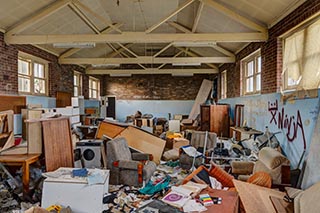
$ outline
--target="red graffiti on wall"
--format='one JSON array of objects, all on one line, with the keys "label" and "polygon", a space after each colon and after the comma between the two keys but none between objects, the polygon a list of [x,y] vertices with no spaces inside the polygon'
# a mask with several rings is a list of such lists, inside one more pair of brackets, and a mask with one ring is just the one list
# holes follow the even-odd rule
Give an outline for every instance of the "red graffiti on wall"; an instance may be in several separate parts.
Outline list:
[{"label": "red graffiti on wall", "polygon": [[289,142],[293,142],[297,137],[299,131],[301,131],[302,136],[303,140],[304,148],[306,148],[306,143],[303,124],[302,122],[301,115],[299,110],[297,110],[297,114],[296,116],[292,115],[291,116],[285,113],[285,110],[283,106],[281,110],[278,109],[278,102],[277,99],[274,103],[268,102],[268,111],[271,113],[272,117],[270,121],[270,124],[274,123],[274,124],[278,126],[278,128],[285,131],[285,134]]}]

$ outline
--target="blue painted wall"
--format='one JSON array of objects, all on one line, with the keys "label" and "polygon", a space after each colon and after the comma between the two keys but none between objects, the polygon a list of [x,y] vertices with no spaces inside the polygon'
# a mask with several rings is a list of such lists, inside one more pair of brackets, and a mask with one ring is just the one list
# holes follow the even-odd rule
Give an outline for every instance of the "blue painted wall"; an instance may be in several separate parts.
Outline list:
[{"label": "blue painted wall", "polygon": [[172,117],[175,114],[184,114],[189,115],[189,114],[194,103],[193,99],[184,101],[174,100],[116,100],[116,119],[122,122],[126,121],[126,116],[132,115],[139,110],[143,114],[151,114],[155,117],[163,117],[168,119],[168,113],[171,113]]},{"label": "blue painted wall", "polygon": [[247,126],[254,128],[261,131],[265,131],[265,127],[268,126],[270,132],[281,132],[276,135],[284,152],[291,162],[291,166],[295,169],[301,156],[305,145],[306,147],[306,157],[308,154],[310,145],[316,122],[319,112],[319,104],[320,98],[314,98],[295,100],[290,100],[285,103],[281,102],[281,96],[278,92],[273,94],[241,97],[229,99],[225,99],[218,101],[221,103],[228,103],[231,107],[231,115],[233,119],[235,104],[245,104],[244,113],[244,118],[247,122]]}]

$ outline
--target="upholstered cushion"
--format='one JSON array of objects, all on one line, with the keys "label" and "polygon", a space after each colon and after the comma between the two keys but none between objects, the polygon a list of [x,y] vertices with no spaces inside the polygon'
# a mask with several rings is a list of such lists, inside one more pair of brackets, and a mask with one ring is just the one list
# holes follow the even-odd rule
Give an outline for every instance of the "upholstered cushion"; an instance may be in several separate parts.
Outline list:
[{"label": "upholstered cushion", "polygon": [[224,170],[220,167],[216,165],[211,161],[211,169],[209,171],[209,175],[217,179],[222,185],[222,186],[227,187],[234,187],[233,181],[234,177],[233,176],[229,174]]},{"label": "upholstered cushion", "polygon": [[294,211],[295,213],[314,212],[319,212],[320,206],[320,201],[319,203],[320,197],[320,182],[317,183],[313,185],[309,188],[302,192],[298,195],[296,197],[294,200]]},{"label": "upholstered cushion", "polygon": [[289,165],[290,163],[288,159],[286,157],[276,150],[272,148],[268,147],[265,147],[261,149],[259,153],[259,161],[263,162],[263,164],[270,169],[274,169],[280,166],[281,165]]},{"label": "upholstered cushion", "polygon": [[233,161],[231,162],[232,172],[234,174],[238,174],[245,175],[252,174],[253,170],[254,164],[253,162],[241,161]]}]

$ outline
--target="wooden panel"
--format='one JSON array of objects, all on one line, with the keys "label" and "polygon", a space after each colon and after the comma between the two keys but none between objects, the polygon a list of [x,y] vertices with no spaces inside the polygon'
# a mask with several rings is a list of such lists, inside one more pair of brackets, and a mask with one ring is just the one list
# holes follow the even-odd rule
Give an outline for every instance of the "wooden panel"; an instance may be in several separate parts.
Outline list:
[{"label": "wooden panel", "polygon": [[117,137],[125,137],[130,147],[140,152],[145,153],[152,154],[153,156],[153,161],[159,164],[166,142],[166,141],[159,138],[152,134],[135,127],[131,126],[128,126],[127,128],[120,133]]},{"label": "wooden panel", "polygon": [[71,106],[71,99],[72,95],[71,93],[63,92],[59,92],[59,90],[56,94],[56,107],[62,107]]},{"label": "wooden panel", "polygon": [[56,170],[61,167],[73,167],[73,151],[69,118],[58,118],[52,119],[42,120],[43,133],[44,143],[45,158],[46,170],[47,172]]},{"label": "wooden panel", "polygon": [[13,133],[14,126],[13,121],[14,123],[14,114],[13,110],[6,110],[8,111],[4,111],[0,112],[0,115],[3,115],[2,118],[0,125],[4,126],[5,127],[6,125],[6,128],[1,129],[0,134],[1,144],[0,148],[0,152],[8,149],[14,146],[14,131]]},{"label": "wooden panel", "polygon": [[14,110],[14,114],[20,114],[21,112],[21,108],[24,108],[26,105],[26,97],[24,96],[11,96],[1,95],[0,98],[0,111],[10,110]]},{"label": "wooden panel", "polygon": [[108,137],[109,138],[113,139],[114,138],[122,132],[122,131],[127,127],[120,124],[118,124],[114,122],[113,122],[104,121],[100,122],[96,135],[96,138],[101,139],[102,139],[104,135]]},{"label": "wooden panel", "polygon": [[215,132],[218,136],[218,137],[222,136],[225,137],[229,137],[229,125],[230,121],[229,114],[229,105],[210,105],[210,130],[211,132]]},{"label": "wooden panel", "polygon": [[210,105],[202,105],[200,106],[201,110],[200,108],[201,114],[200,112],[201,117],[200,124],[202,132],[203,131],[210,131]]},{"label": "wooden panel", "polygon": [[198,93],[191,111],[188,118],[194,120],[200,113],[200,105],[204,103],[205,103],[206,99],[207,100],[210,93],[212,89],[213,83],[212,81],[205,79],[204,79],[202,83]]}]

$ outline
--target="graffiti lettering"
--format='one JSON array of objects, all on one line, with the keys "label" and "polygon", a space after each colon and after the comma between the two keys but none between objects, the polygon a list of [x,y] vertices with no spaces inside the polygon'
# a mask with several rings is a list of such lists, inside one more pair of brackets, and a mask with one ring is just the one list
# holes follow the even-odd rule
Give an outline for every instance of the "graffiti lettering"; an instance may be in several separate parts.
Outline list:
[{"label": "graffiti lettering", "polygon": [[[304,148],[306,148],[306,143],[303,124],[302,122],[301,115],[299,110],[297,110],[297,116],[291,115],[291,116],[285,113],[285,109],[282,107],[281,111],[278,111],[278,102],[276,99],[276,102],[272,103],[268,102],[268,111],[271,113],[272,117],[270,121],[270,124],[274,123],[279,129],[287,131],[286,132],[286,136],[289,142],[293,142],[297,137],[297,135],[300,129],[302,136],[303,140]],[[277,114],[278,112],[278,116],[276,116]]]}]

